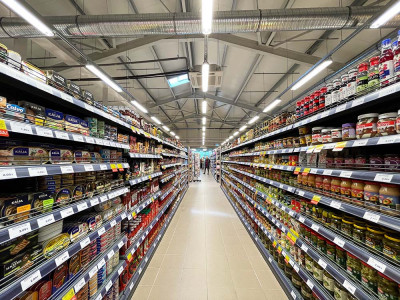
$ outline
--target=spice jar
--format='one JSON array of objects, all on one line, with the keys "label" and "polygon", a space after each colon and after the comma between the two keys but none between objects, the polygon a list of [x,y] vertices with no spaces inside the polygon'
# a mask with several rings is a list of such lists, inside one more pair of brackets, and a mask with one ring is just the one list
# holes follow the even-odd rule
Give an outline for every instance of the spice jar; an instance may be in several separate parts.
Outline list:
[{"label": "spice jar", "polygon": [[375,292],[376,293],[377,292],[378,278],[377,279],[378,272],[366,263],[362,261],[361,262],[361,284],[365,287]]},{"label": "spice jar", "polygon": [[334,292],[334,281],[335,281],[331,275],[326,271],[324,271],[323,274],[323,284],[326,289],[327,289],[330,294],[333,294]]},{"label": "spice jar", "polygon": [[323,128],[324,127],[313,127],[312,130],[312,145],[317,145],[322,143],[322,136],[321,132]]},{"label": "spice jar", "polygon": [[396,125],[397,113],[395,112],[388,112],[390,113],[379,114],[378,118],[377,127],[377,131],[379,136],[383,136],[392,135],[396,134]]},{"label": "spice jar", "polygon": [[322,143],[328,143],[332,142],[331,131],[331,129],[328,129],[326,128],[321,130],[322,139]]},{"label": "spice jar", "polygon": [[379,114],[375,113],[372,113],[368,114],[358,115],[358,122],[356,126],[356,135],[357,139],[368,138],[373,137],[377,135],[377,126],[378,118]]},{"label": "spice jar", "polygon": [[340,191],[341,197],[343,200],[350,200],[351,198],[351,187],[352,183],[350,179],[344,178],[341,181],[340,187]]},{"label": "spice jar", "polygon": [[378,56],[374,56],[376,57],[372,57],[369,61],[370,65],[368,73],[368,89],[372,91],[373,90],[375,90],[379,88],[380,81],[379,78],[379,63],[380,57]]},{"label": "spice jar", "polygon": [[331,136],[332,142],[338,142],[342,141],[342,128],[333,128],[335,129],[331,129]]},{"label": "spice jar", "polygon": [[333,82],[333,87],[331,95],[331,104],[333,105],[339,102],[340,100],[340,94],[341,80],[339,79],[334,79]]},{"label": "spice jar", "polygon": [[350,69],[348,73],[348,78],[346,92],[347,93],[346,97],[349,99],[353,99],[356,93],[357,81],[357,69]]},{"label": "spice jar", "polygon": [[353,225],[353,232],[352,236],[354,240],[364,243],[365,243],[365,240],[366,228],[363,223],[359,222],[355,222]]},{"label": "spice jar", "polygon": [[333,213],[332,214],[332,220],[331,224],[332,228],[333,228],[339,231],[341,230],[342,222],[342,217],[341,215],[337,215]]},{"label": "spice jar", "polygon": [[305,141],[307,146],[313,145],[312,144],[312,136],[311,134],[307,134],[306,136],[305,134]]},{"label": "spice jar", "polygon": [[368,62],[364,62],[358,65],[357,84],[356,92],[358,93],[368,88],[368,70],[369,66]]},{"label": "spice jar", "polygon": [[367,182],[364,187],[364,199],[366,203],[367,204],[371,204],[373,205],[378,204],[379,200],[379,197],[380,185],[374,182]]},{"label": "spice jar", "polygon": [[379,299],[391,300],[392,299],[398,299],[399,293],[398,284],[392,280],[390,278],[379,272],[378,273],[378,284],[377,288],[378,294]]},{"label": "spice jar", "polygon": [[382,184],[380,189],[379,192],[379,201],[380,205],[386,206],[391,208],[393,209],[397,209],[397,207],[400,203],[400,190],[398,186],[397,185],[389,184]]},{"label": "spice jar", "polygon": [[305,264],[306,270],[310,272],[311,273],[313,273],[313,259],[307,254],[305,254]]},{"label": "spice jar", "polygon": [[354,123],[344,123],[346,124],[342,124],[342,139],[343,141],[352,140],[356,139],[356,124]]},{"label": "spice jar", "polygon": [[345,101],[343,100],[347,99],[347,90],[348,74],[345,74],[341,75],[341,85],[339,91],[339,101]]},{"label": "spice jar", "polygon": [[400,261],[400,236],[394,233],[387,233],[384,235],[383,244],[383,254],[397,261]]},{"label": "spice jar", "polygon": [[367,226],[367,228],[365,240],[365,244],[370,247],[378,251],[382,251],[383,247],[383,240],[384,232],[380,228],[371,226]]},{"label": "spice jar", "polygon": [[352,180],[351,191],[351,195],[353,203],[362,204],[364,200],[364,191],[365,185],[363,181],[357,180]]},{"label": "spice jar", "polygon": [[326,89],[325,100],[325,107],[329,107],[332,103],[332,97],[333,85],[332,83],[328,83],[326,87],[327,91]]},{"label": "spice jar", "polygon": [[347,260],[346,264],[347,266],[346,268],[348,273],[351,274],[359,280],[361,280],[361,263],[359,259],[355,256],[348,252],[347,253]]}]

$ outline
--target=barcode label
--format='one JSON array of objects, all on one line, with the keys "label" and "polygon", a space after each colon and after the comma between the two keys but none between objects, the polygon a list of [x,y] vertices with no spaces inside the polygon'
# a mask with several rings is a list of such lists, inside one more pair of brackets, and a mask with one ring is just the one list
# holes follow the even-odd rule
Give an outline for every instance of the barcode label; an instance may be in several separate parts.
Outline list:
[{"label": "barcode label", "polygon": [[57,266],[59,266],[67,260],[69,259],[69,254],[67,250],[66,252],[65,252],[61,255],[55,259],[55,262]]}]

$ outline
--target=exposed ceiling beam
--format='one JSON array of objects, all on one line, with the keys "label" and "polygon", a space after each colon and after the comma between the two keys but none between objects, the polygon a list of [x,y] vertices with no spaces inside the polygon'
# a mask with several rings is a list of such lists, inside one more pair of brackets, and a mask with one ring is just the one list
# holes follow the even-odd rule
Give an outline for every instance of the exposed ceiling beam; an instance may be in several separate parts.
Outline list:
[{"label": "exposed ceiling beam", "polygon": [[[204,116],[200,114],[194,113],[184,117],[175,119],[174,120],[167,123],[163,123],[166,125],[170,125],[174,123],[177,123],[185,121],[191,119],[195,119],[199,120],[203,117],[205,117],[209,120],[212,119],[212,123],[213,122],[223,123],[229,126],[235,127],[237,121],[232,121],[226,122],[228,121],[222,121],[218,119],[212,118],[208,117],[210,116]],[[186,129],[185,127],[184,129]]]}]

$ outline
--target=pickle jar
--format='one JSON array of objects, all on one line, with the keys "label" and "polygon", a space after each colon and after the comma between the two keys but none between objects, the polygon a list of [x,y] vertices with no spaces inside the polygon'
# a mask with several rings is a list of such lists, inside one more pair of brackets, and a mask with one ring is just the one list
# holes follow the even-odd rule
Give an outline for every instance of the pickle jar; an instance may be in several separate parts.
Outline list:
[{"label": "pickle jar", "polygon": [[331,224],[332,228],[337,229],[335,230],[341,231],[342,221],[342,217],[341,215],[337,215],[333,213],[332,214],[332,220]]},{"label": "pickle jar", "polygon": [[313,273],[313,260],[306,252],[305,257],[305,264],[306,270],[310,272],[311,273]]},{"label": "pickle jar", "polygon": [[342,220],[342,222],[341,231],[346,234],[350,236],[352,236],[354,220],[352,218],[348,217],[344,217]]},{"label": "pickle jar", "polygon": [[333,260],[335,260],[336,256],[336,247],[334,243],[328,240],[326,240],[326,253],[327,257]]},{"label": "pickle jar", "polygon": [[384,235],[383,244],[383,254],[397,261],[400,261],[400,236],[399,236],[394,233],[387,233]]},{"label": "pickle jar", "polygon": [[353,239],[362,243],[365,243],[365,240],[366,228],[364,224],[365,223],[359,222],[355,222],[353,226],[353,233],[352,235]]},{"label": "pickle jar", "polygon": [[317,244],[317,249],[323,253],[326,254],[327,251],[326,240],[323,236],[319,235],[316,236],[318,237]]},{"label": "pickle jar", "polygon": [[398,284],[392,280],[390,278],[379,272],[378,273],[378,295],[379,299],[389,299],[387,300],[394,299],[398,299],[399,293]]},{"label": "pickle jar", "polygon": [[331,275],[326,271],[324,271],[323,274],[323,285],[328,291],[329,292],[333,295],[334,291],[334,283],[335,281]]},{"label": "pickle jar", "polygon": [[383,242],[384,234],[385,232],[378,227],[368,226],[367,227],[367,228],[365,240],[365,244],[370,247],[378,251],[382,251],[383,247]]},{"label": "pickle jar", "polygon": [[335,281],[334,286],[334,298],[337,300],[347,300],[348,298],[348,294],[344,287],[343,288],[342,284],[337,281]]},{"label": "pickle jar", "polygon": [[301,289],[301,285],[303,281],[299,275],[295,272],[292,272],[292,278],[291,276],[292,283],[294,287],[300,290]]},{"label": "pickle jar", "polygon": [[347,251],[347,255],[346,268],[348,273],[351,274],[359,280],[361,280],[361,261],[355,256],[348,252]]},{"label": "pickle jar", "polygon": [[321,283],[323,282],[323,273],[324,269],[319,265],[317,261],[314,261],[313,266],[313,275],[316,280]]},{"label": "pickle jar", "polygon": [[332,212],[325,209],[324,209],[322,213],[322,221],[326,226],[330,226],[331,224],[331,218]]},{"label": "pickle jar", "polygon": [[304,300],[310,300],[314,299],[312,297],[312,291],[308,286],[306,283],[307,282],[302,281],[301,288],[301,296],[302,296]]},{"label": "pickle jar", "polygon": [[315,247],[317,247],[318,239],[317,233],[313,231],[311,231],[311,244]]},{"label": "pickle jar", "polygon": [[338,263],[341,267],[346,268],[346,251],[340,247],[338,246],[336,246],[336,254],[335,259],[336,263]]},{"label": "pickle jar", "polygon": [[377,286],[378,280],[377,278],[378,272],[373,268],[366,263],[362,261],[361,262],[361,284],[365,287],[375,292],[376,294],[377,290]]}]

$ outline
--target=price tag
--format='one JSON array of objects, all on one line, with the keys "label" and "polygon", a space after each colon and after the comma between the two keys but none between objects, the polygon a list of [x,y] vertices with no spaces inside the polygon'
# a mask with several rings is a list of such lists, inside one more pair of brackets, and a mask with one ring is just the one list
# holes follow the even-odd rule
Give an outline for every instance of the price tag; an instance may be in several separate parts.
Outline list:
[{"label": "price tag", "polygon": [[295,213],[293,210],[290,210],[289,213],[290,216],[294,217]]},{"label": "price tag", "polygon": [[293,299],[296,299],[297,298],[295,293],[293,292],[295,291],[291,291],[291,293],[290,293]]},{"label": "price tag", "polygon": [[111,287],[113,283],[111,280],[109,281],[108,282],[105,287],[106,291],[108,292]]},{"label": "price tag", "polygon": [[81,249],[85,248],[86,246],[90,244],[90,238],[88,237],[86,238],[80,242]]},{"label": "price tag", "polygon": [[296,263],[295,265],[294,263],[293,268],[296,272],[297,273],[299,273],[299,267]]},{"label": "price tag", "polygon": [[104,145],[104,143],[102,139],[98,139],[96,138],[95,140],[97,145]]},{"label": "price tag", "polygon": [[102,259],[101,260],[97,265],[98,270],[100,270],[102,267],[103,266],[105,265],[105,261],[104,258]]},{"label": "price tag", "polygon": [[301,247],[302,250],[307,253],[308,249],[308,247],[304,244],[302,244]]},{"label": "price tag", "polygon": [[352,175],[352,171],[341,171],[340,176],[341,177],[350,178]]},{"label": "price tag", "polygon": [[16,226],[15,226],[9,229],[8,230],[10,238],[11,239],[15,238],[28,233],[31,232],[31,227],[30,223],[25,223],[27,224],[23,224]]},{"label": "price tag", "polygon": [[103,227],[99,229],[98,232],[98,236],[100,236],[104,234],[105,232],[105,228]]},{"label": "price tag", "polygon": [[334,208],[339,209],[341,208],[341,203],[337,201],[333,200],[332,200],[330,204],[330,206]]},{"label": "price tag", "polygon": [[107,140],[103,140],[103,144],[106,146],[110,146],[110,142]]},{"label": "price tag", "polygon": [[319,145],[315,146],[313,153],[314,151],[314,153],[318,153],[321,152],[321,151],[324,147],[324,145]]},{"label": "price tag", "polygon": [[95,199],[91,199],[90,202],[91,206],[95,206],[99,204],[99,199],[97,198],[93,198]]},{"label": "price tag", "polygon": [[140,273],[141,275],[142,269],[141,267],[138,271],[139,275]]},{"label": "price tag", "polygon": [[49,129],[41,127],[36,127],[36,131],[37,135],[45,137],[48,137],[53,138],[54,136],[53,137],[53,132]]},{"label": "price tag", "polygon": [[85,202],[78,204],[77,205],[78,212],[84,210],[88,208],[87,203]]},{"label": "price tag", "polygon": [[379,221],[380,217],[381,216],[370,212],[365,212],[363,218],[375,223],[377,223]]},{"label": "price tag", "polygon": [[29,276],[23,280],[21,281],[21,285],[22,291],[24,291],[26,290],[41,279],[42,277],[40,271],[41,270],[37,270]]},{"label": "price tag", "polygon": [[309,278],[306,283],[312,291],[312,288],[313,290],[314,285],[310,280]]},{"label": "price tag", "polygon": [[44,176],[48,175],[47,172],[47,171],[46,167],[38,167],[34,168],[28,168],[29,175],[32,177],[37,176]]},{"label": "price tag", "polygon": [[62,300],[72,300],[76,299],[74,290],[72,287],[62,298]]},{"label": "price tag", "polygon": [[33,135],[32,128],[30,125],[22,123],[12,121],[8,122],[10,123],[11,131],[14,132],[25,134],[28,134]]},{"label": "price tag", "polygon": [[345,243],[346,242],[337,237],[335,237],[333,242],[342,248],[343,248],[343,247]]},{"label": "price tag", "polygon": [[320,259],[319,258],[318,263],[323,269],[326,269],[327,265],[327,264],[324,260]]},{"label": "price tag", "polygon": [[393,175],[387,174],[380,173],[376,174],[376,175],[374,179],[374,181],[378,181],[383,182],[390,183],[393,177]]},{"label": "price tag", "polygon": [[103,297],[101,293],[96,297],[96,299],[94,300],[102,300]]},{"label": "price tag", "polygon": [[55,260],[55,264],[56,262],[57,268],[59,266],[67,260],[69,259],[69,254],[67,250],[66,253],[65,251],[62,255],[58,256]]},{"label": "price tag", "polygon": [[120,267],[118,270],[118,275],[119,275],[123,272],[124,268],[125,267],[121,266]]},{"label": "price tag", "polygon": [[377,270],[382,273],[385,271],[386,267],[386,265],[371,257],[369,258],[367,263],[371,266]]},{"label": "price tag", "polygon": [[311,168],[313,169],[310,170],[310,174],[317,174],[318,169]]},{"label": "price tag", "polygon": [[116,220],[112,220],[110,223],[110,226],[113,227],[116,225]]},{"label": "price tag", "polygon": [[294,171],[294,174],[299,174],[299,173],[301,169],[301,167],[296,167]]},{"label": "price tag", "polygon": [[60,139],[69,140],[69,137],[68,133],[59,131],[55,131],[54,133],[55,133],[56,138]]},{"label": "price tag", "polygon": [[323,175],[331,175],[332,174],[332,170],[324,170],[323,173]]},{"label": "price tag", "polygon": [[60,92],[61,96],[62,99],[71,103],[73,103],[73,98],[69,95],[62,92],[61,93]]},{"label": "price tag", "polygon": [[303,191],[298,191],[298,193],[300,196],[304,196],[305,192]]},{"label": "price tag", "polygon": [[[121,171],[122,172],[124,168],[123,168],[122,164],[117,164],[117,166],[120,172]],[[151,180],[151,176],[149,176],[150,181]]]},{"label": "price tag", "polygon": [[337,151],[335,152],[341,151],[346,147],[347,141],[343,141],[341,142],[337,142],[334,147],[332,151]]},{"label": "price tag", "polygon": [[320,227],[318,225],[314,224],[313,223],[311,227],[314,231],[318,232],[318,231]]},{"label": "price tag", "polygon": [[95,142],[94,138],[90,137],[85,137],[87,143],[95,144]]},{"label": "price tag", "polygon": [[74,171],[73,166],[60,166],[61,172],[63,174],[74,173]]},{"label": "price tag", "polygon": [[352,101],[351,107],[353,107],[363,104],[364,102],[365,97],[362,97],[358,98]]},{"label": "price tag", "polygon": [[315,146],[309,146],[306,151],[306,153],[312,153],[314,150]]},{"label": "price tag", "polygon": [[107,255],[108,259],[110,260],[113,256],[115,254],[114,250],[110,250],[110,251]]},{"label": "price tag", "polygon": [[85,171],[89,172],[90,171],[94,171],[93,165],[85,164],[84,167]]},{"label": "price tag", "polygon": [[117,172],[118,170],[115,164],[110,164],[110,166],[112,170],[112,172]]},{"label": "price tag", "polygon": [[89,277],[92,278],[97,272],[98,271],[97,266],[94,266],[89,272]]},{"label": "price tag", "polygon": [[130,290],[132,290],[134,285],[134,283],[132,282],[129,287]]},{"label": "price tag", "polygon": [[38,219],[37,222],[39,228],[40,228],[44,226],[48,225],[55,222],[55,220],[53,214],[46,216]]},{"label": "price tag", "polygon": [[74,214],[74,212],[72,208],[68,208],[66,209],[65,209],[61,211],[60,212],[62,218],[65,218]]},{"label": "price tag", "polygon": [[389,144],[396,143],[397,141],[397,137],[395,136],[383,136],[385,137],[380,137],[377,143],[378,145],[381,144]]},{"label": "price tag", "polygon": [[311,202],[312,204],[316,205],[320,202],[321,198],[321,197],[317,195],[313,195]]},{"label": "price tag", "polygon": [[353,143],[352,147],[364,146],[367,145],[368,139],[360,139],[362,140],[357,140],[353,141]]},{"label": "price tag", "polygon": [[271,264],[272,260],[270,256],[268,259]]},{"label": "price tag", "polygon": [[356,288],[350,283],[346,280],[345,280],[343,284],[343,285],[350,293],[354,295],[354,294],[356,290]]},{"label": "price tag", "polygon": [[17,178],[16,170],[12,168],[0,168],[0,180],[10,179],[15,178]]},{"label": "price tag", "polygon": [[118,248],[122,248],[124,244],[123,240],[122,242],[121,240],[118,244]]},{"label": "price tag", "polygon": [[335,111],[335,113],[338,113],[344,111],[346,108],[346,104],[345,104],[338,106]]},{"label": "price tag", "polygon": [[302,224],[303,223],[305,222],[305,218],[303,216],[299,216],[299,220]]},{"label": "price tag", "polygon": [[85,109],[89,111],[94,112],[94,107],[88,104],[84,103],[84,105]]},{"label": "price tag", "polygon": [[103,170],[107,170],[108,169],[107,165],[103,164],[100,164],[100,169]]},{"label": "price tag", "polygon": [[79,142],[84,142],[84,140],[83,136],[74,134],[72,134],[73,140]]}]

